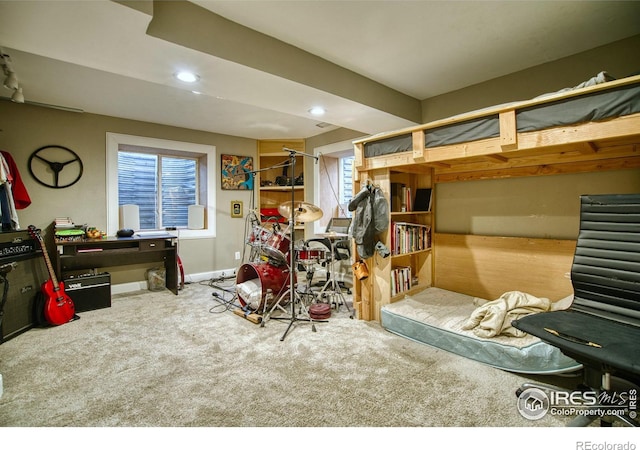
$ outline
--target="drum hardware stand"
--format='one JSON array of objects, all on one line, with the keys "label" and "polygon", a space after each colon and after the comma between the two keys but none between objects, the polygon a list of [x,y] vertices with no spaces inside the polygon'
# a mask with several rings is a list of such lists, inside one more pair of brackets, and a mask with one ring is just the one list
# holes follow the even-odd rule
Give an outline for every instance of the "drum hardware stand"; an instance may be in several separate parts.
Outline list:
[{"label": "drum hardware stand", "polygon": [[[290,162],[283,162],[275,165],[254,170],[248,172],[254,179],[252,185],[255,189],[255,176],[261,172],[268,171],[273,169],[282,168],[287,168],[290,166]],[[252,246],[249,257],[249,261],[258,261],[263,254],[262,249],[263,245],[262,241],[255,246]],[[251,211],[252,218],[251,219],[251,224],[252,228],[258,225],[263,225],[261,219],[256,216],[255,211],[260,210],[257,208]]]},{"label": "drum hardware stand", "polygon": [[[301,300],[296,290],[295,281],[295,273],[297,267],[294,244],[295,212],[295,186],[293,182],[291,184],[291,208],[289,216],[289,226],[291,230],[291,238],[289,244],[290,278],[289,289],[289,293],[291,304],[291,312],[290,323],[279,341],[284,341],[295,322],[300,321],[310,322],[312,325],[312,331],[316,332],[315,324],[305,306],[305,311],[308,318],[302,319],[296,316],[296,300]],[[292,180],[295,175],[295,170],[296,154],[307,157],[311,157],[318,161],[318,157],[294,150],[283,147],[283,151],[289,152]],[[322,320],[317,320],[314,322],[327,322]]]},{"label": "drum hardware stand", "polygon": [[[258,259],[261,253],[262,241],[256,245],[252,245],[248,240],[245,243],[251,247],[249,254],[249,261],[254,261]],[[251,229],[254,230],[261,224],[256,214],[255,210],[251,210],[248,217],[249,217],[250,225]],[[252,172],[251,176],[256,176]],[[257,237],[261,239],[261,235]]]},{"label": "drum hardware stand", "polygon": [[[290,294],[290,289],[285,289],[287,290],[282,291],[277,294],[279,296],[277,300],[271,307],[268,312],[264,313],[268,307],[269,303],[265,297],[262,318],[261,327],[264,327],[266,322],[270,319],[272,314],[276,308],[280,310],[286,314],[287,310],[280,304],[285,297],[285,295]],[[273,293],[271,289],[268,289],[265,295],[273,297]],[[288,318],[284,317],[273,317],[274,320],[289,320]]]}]

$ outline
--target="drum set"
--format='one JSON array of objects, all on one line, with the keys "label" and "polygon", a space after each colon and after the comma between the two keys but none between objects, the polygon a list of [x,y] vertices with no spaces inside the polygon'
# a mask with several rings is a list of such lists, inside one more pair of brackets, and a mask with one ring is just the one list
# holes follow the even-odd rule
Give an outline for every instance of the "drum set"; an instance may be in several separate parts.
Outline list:
[{"label": "drum set", "polygon": [[[278,222],[267,222],[259,223],[256,219],[245,242],[250,248],[249,261],[238,268],[236,279],[236,290],[239,301],[244,310],[248,309],[262,316],[262,325],[271,318],[272,313],[277,309],[288,312],[285,308],[290,302],[299,302],[301,310],[308,316],[307,305],[324,298],[327,291],[335,289],[337,284],[329,282],[336,277],[330,276],[323,288],[318,292],[312,290],[310,284],[313,277],[314,267],[329,260],[328,249],[310,247],[307,242],[292,246],[293,224],[297,222],[312,222],[322,218],[322,210],[316,206],[306,202],[285,202],[278,207],[279,213],[284,217],[292,218],[284,230]],[[298,286],[298,271],[306,272],[306,286]],[[294,305],[290,305],[293,311]]]}]

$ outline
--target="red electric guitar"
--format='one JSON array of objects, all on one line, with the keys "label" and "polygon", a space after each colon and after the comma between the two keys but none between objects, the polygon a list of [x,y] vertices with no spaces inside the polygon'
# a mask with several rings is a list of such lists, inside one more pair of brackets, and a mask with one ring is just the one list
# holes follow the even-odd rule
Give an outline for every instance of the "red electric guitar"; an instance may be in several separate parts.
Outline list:
[{"label": "red electric guitar", "polygon": [[50,279],[44,282],[41,288],[45,298],[44,305],[44,316],[47,322],[52,325],[62,325],[72,320],[75,315],[75,306],[71,298],[64,292],[64,283],[57,281],[51,262],[42,238],[36,228],[31,224],[27,229],[33,238],[38,240],[41,249],[46,263]]}]

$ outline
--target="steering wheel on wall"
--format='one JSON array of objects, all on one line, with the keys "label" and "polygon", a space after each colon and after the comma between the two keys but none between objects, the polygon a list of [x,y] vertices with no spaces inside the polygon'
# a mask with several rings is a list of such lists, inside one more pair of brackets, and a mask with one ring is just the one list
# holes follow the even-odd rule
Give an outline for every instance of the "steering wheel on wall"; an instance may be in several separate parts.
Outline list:
[{"label": "steering wheel on wall", "polygon": [[[37,182],[47,187],[58,189],[69,187],[76,183],[81,177],[83,173],[83,164],[81,159],[75,152],[68,148],[56,145],[48,145],[35,150],[30,156],[28,162],[28,168],[30,173]],[[67,167],[76,171],[75,178],[71,177],[72,181],[61,184],[60,173]],[[53,158],[62,159],[62,161],[54,161]],[[64,157],[67,153],[69,156]]]}]

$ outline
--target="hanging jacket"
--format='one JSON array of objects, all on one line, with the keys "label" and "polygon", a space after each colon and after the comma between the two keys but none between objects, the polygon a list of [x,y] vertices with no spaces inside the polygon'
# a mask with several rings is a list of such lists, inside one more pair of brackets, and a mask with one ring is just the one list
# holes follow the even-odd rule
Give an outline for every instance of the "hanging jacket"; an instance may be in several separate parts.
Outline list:
[{"label": "hanging jacket", "polygon": [[0,150],[0,152],[4,159],[8,168],[7,180],[11,183],[11,193],[14,203],[16,209],[23,209],[27,207],[31,204],[31,200],[18,170],[18,168],[11,154],[8,152]]},{"label": "hanging jacket", "polygon": [[349,211],[354,212],[353,216],[351,232],[357,248],[358,254],[363,259],[370,258],[375,253],[375,234],[381,232],[388,228],[389,221],[388,210],[388,203],[381,189],[373,186],[367,186],[360,191],[351,201],[348,206]]}]

